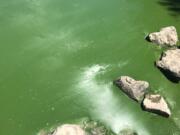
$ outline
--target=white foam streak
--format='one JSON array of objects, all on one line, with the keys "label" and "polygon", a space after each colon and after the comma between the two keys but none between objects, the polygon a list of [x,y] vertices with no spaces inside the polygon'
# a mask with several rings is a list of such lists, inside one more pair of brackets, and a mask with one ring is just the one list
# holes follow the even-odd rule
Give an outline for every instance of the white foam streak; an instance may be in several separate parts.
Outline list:
[{"label": "white foam streak", "polygon": [[[93,116],[97,116],[97,118],[103,121],[109,125],[111,126],[112,130],[116,133],[118,133],[121,129],[130,127],[138,130],[139,134],[148,135],[148,134],[144,128],[136,122],[137,120],[131,115],[133,114],[129,114],[127,108],[124,108],[121,104],[121,99],[117,99],[115,95],[114,96],[111,87],[112,83],[106,84],[98,84],[96,80],[97,75],[105,73],[106,69],[110,67],[107,65],[94,65],[91,67],[86,68],[84,72],[83,72],[78,85],[84,94],[87,94],[89,97],[90,102],[91,102],[94,109],[90,109],[91,113]],[[118,107],[121,106],[123,107]]]}]

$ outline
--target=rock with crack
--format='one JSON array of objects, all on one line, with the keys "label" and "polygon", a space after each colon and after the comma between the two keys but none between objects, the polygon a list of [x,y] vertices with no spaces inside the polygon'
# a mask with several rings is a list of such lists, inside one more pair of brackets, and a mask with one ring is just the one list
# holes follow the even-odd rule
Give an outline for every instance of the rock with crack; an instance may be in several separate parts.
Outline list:
[{"label": "rock with crack", "polygon": [[147,94],[144,99],[142,103],[142,106],[144,110],[154,113],[167,117],[169,117],[171,114],[171,112],[165,100],[161,95],[157,94]]},{"label": "rock with crack", "polygon": [[162,46],[170,46],[168,47],[176,46],[176,45],[178,41],[178,37],[176,29],[174,26],[170,26],[168,27],[163,28],[159,31],[161,32],[158,32],[150,33],[147,38],[148,41],[149,39],[149,41]]},{"label": "rock with crack", "polygon": [[57,128],[51,135],[86,135],[84,130],[78,125],[64,124],[66,125],[63,125]]},{"label": "rock with crack", "polygon": [[168,50],[162,54],[161,58],[156,63],[157,67],[158,67],[164,71],[167,71],[163,73],[168,73],[169,75],[173,77],[173,75],[175,79],[180,80],[180,49],[174,49],[172,50]]},{"label": "rock with crack", "polygon": [[115,84],[120,88],[131,98],[139,102],[144,98],[145,93],[146,93],[149,86],[149,83],[145,81],[139,81],[138,79],[138,81],[130,77],[126,76],[121,76],[120,78],[115,81]]}]

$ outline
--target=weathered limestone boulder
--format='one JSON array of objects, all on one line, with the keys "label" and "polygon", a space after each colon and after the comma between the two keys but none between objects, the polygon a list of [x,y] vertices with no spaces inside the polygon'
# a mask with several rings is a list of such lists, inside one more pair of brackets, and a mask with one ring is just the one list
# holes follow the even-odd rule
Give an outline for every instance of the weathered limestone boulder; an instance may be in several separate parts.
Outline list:
[{"label": "weathered limestone boulder", "polygon": [[178,37],[176,29],[174,26],[170,26],[168,27],[163,28],[159,31],[161,32],[157,32],[151,33],[148,35],[148,39],[149,41],[159,45],[166,46],[171,46],[169,47],[174,46],[176,45],[178,41]]},{"label": "weathered limestone boulder", "polygon": [[165,100],[161,95],[157,94],[149,94],[147,95],[146,95],[143,101],[142,106],[143,104],[143,109],[147,111],[151,112],[167,117],[169,117],[171,114],[170,110]]},{"label": "weathered limestone boulder", "polygon": [[167,50],[166,53],[165,51],[159,61],[156,62],[157,67],[158,67],[169,73],[169,75],[173,76],[178,79],[180,79],[180,49],[175,49],[171,50]]},{"label": "weathered limestone boulder", "polygon": [[120,78],[115,81],[115,84],[119,87],[131,98],[135,100],[140,102],[144,97],[145,93],[146,93],[149,86],[149,83],[145,81],[137,81],[130,77],[126,76],[121,76]]},{"label": "weathered limestone boulder", "polygon": [[57,128],[53,133],[53,134],[50,135],[85,135],[85,131],[78,125],[74,125],[66,124],[64,125],[63,125]]}]

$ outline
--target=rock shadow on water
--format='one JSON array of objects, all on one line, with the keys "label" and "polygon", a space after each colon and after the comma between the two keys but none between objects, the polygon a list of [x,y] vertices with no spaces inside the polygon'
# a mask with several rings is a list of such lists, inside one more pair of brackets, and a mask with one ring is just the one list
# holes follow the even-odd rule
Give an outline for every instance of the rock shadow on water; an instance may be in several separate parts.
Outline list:
[{"label": "rock shadow on water", "polygon": [[175,16],[179,16],[180,14],[180,0],[160,0],[158,3],[163,6],[164,6],[171,12],[173,13],[171,15]]},{"label": "rock shadow on water", "polygon": [[156,61],[154,64],[161,72],[168,80],[174,83],[179,83],[180,79],[180,78],[173,75],[173,73],[168,70],[166,70],[162,68],[157,66]]},{"label": "rock shadow on water", "polygon": [[151,42],[149,35],[149,34],[145,36],[145,40],[148,42]]},{"label": "rock shadow on water", "polygon": [[164,75],[167,79],[174,83],[179,83],[180,79],[180,78],[174,76],[170,71],[162,69],[163,68],[158,67],[158,68]]}]

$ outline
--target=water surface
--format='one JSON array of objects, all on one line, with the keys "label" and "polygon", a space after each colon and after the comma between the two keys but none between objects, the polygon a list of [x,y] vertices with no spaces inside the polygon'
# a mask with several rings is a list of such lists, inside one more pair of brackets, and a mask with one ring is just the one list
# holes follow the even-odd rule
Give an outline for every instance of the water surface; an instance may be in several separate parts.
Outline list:
[{"label": "water surface", "polygon": [[[180,101],[179,97],[180,91],[180,84],[176,84],[168,80],[158,69],[154,67],[154,61],[158,59],[162,51],[161,49],[145,41],[144,38],[148,32],[156,31],[163,26],[175,25],[177,29],[180,33],[180,19],[177,11],[168,10],[167,6],[160,4],[158,0],[88,0],[9,0],[7,1],[0,1],[0,83],[0,104],[1,108],[0,117],[1,124],[0,129],[0,134],[5,135],[36,135],[41,129],[55,125],[58,123],[64,123],[83,118],[88,117],[102,122],[116,133],[125,127],[129,127],[138,131],[140,135],[180,135]],[[111,82],[121,75],[128,75],[137,79],[146,80],[151,84],[151,91],[159,93],[166,97],[172,111],[172,117],[167,119],[147,112],[142,111],[138,104],[127,97],[117,88]],[[172,15],[176,12],[176,16]]]}]

